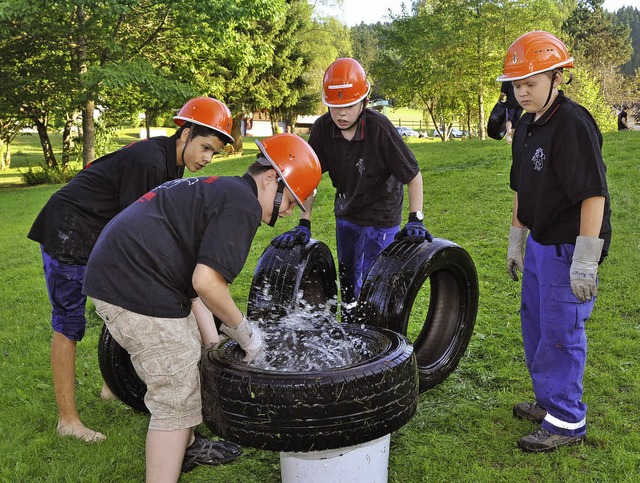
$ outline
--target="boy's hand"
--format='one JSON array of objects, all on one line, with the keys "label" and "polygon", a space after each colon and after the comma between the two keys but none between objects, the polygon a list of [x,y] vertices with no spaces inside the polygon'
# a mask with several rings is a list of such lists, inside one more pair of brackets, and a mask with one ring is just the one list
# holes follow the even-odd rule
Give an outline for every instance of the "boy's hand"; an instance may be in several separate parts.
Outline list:
[{"label": "boy's hand", "polygon": [[409,242],[416,243],[420,243],[426,240],[430,242],[433,242],[433,237],[423,224],[421,221],[411,221],[406,224],[404,228],[398,232],[395,236],[395,240],[405,240]]},{"label": "boy's hand", "polygon": [[248,363],[261,356],[265,346],[263,334],[261,330],[257,325],[252,323],[244,316],[239,325],[232,328],[222,323],[220,331],[235,340],[238,344],[245,352],[245,356],[243,361]]},{"label": "boy's hand", "polygon": [[299,225],[288,231],[272,239],[271,244],[276,247],[281,248],[290,248],[297,244],[302,244],[304,245],[309,242],[311,236],[310,225],[310,221],[308,220],[301,219]]},{"label": "boy's hand", "polygon": [[523,271],[523,248],[526,240],[528,229],[512,226],[510,228],[508,252],[507,253],[507,271],[512,280],[518,281],[518,270],[521,274]]},{"label": "boy's hand", "polygon": [[586,302],[597,295],[597,275],[598,263],[600,259],[604,241],[596,237],[577,236],[570,272],[570,280],[572,292],[582,302]]}]

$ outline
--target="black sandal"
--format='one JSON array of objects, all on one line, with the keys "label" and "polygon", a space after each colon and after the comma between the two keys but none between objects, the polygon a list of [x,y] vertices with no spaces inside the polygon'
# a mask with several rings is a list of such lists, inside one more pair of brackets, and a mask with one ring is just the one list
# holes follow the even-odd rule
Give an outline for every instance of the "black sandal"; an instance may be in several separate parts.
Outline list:
[{"label": "black sandal", "polygon": [[198,433],[195,433],[195,441],[186,449],[182,465],[181,472],[185,473],[190,471],[201,465],[208,465],[212,466],[229,463],[237,458],[242,452],[240,446],[227,441],[212,441],[205,438]]}]

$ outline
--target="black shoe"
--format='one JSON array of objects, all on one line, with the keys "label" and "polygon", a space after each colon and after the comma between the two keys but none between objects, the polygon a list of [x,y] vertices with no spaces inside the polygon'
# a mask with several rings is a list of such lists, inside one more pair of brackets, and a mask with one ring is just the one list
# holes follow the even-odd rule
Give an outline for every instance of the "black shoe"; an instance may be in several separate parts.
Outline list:
[{"label": "black shoe", "polygon": [[539,424],[543,421],[547,413],[547,411],[539,406],[538,406],[536,402],[531,403],[527,402],[523,402],[513,406],[513,415],[517,418],[535,422]]},{"label": "black shoe", "polygon": [[195,441],[186,449],[182,465],[181,472],[186,473],[201,465],[209,465],[213,466],[228,463],[234,460],[240,455],[242,451],[240,447],[233,443],[225,441],[212,441],[205,438],[198,433],[195,433]]},{"label": "black shoe", "polygon": [[560,446],[571,445],[579,443],[586,439],[586,435],[576,436],[565,436],[552,433],[544,428],[540,428],[532,433],[522,438],[518,441],[518,447],[526,452],[548,452],[553,451]]}]

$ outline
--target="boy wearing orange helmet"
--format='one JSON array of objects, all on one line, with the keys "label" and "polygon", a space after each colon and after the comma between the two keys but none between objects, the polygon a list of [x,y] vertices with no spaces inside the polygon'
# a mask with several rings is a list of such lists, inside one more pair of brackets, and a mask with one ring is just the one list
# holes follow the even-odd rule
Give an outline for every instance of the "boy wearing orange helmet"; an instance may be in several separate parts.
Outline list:
[{"label": "boy wearing orange helmet", "polygon": [[586,109],[567,98],[558,87],[564,80],[563,69],[573,67],[573,61],[562,41],[548,32],[534,31],[521,36],[509,47],[499,81],[512,82],[517,100],[526,112],[517,125],[513,140],[510,186],[515,192],[507,258],[507,272],[514,281],[518,281],[518,271],[522,272],[521,322],[526,364],[532,380],[536,401],[516,404],[513,409],[514,416],[540,423],[540,428],[519,440],[518,447],[529,452],[544,452],[583,441],[586,436],[586,406],[582,400],[587,345],[585,323],[593,310],[597,288],[597,266],[608,253],[611,236],[609,197],[602,154],[602,136],[595,121]]},{"label": "boy wearing orange helmet", "polygon": [[[145,193],[164,182],[182,177],[185,167],[193,173],[207,165],[215,153],[219,152],[226,143],[234,141],[231,135],[232,114],[223,103],[213,98],[199,97],[187,102],[174,119],[180,129],[171,137],[161,136],[138,142],[102,157],[87,166],[62,188],[52,195],[35,220],[27,237],[41,244],[46,283],[52,308],[52,325],[54,331],[51,348],[51,360],[58,413],[57,431],[60,436],[73,436],[88,442],[104,440],[104,435],[84,426],[78,415],[74,397],[76,345],[83,337],[86,325],[85,312],[86,297],[81,293],[85,267],[92,249],[102,229],[114,216]],[[110,392],[105,385],[101,395],[107,398]]]},{"label": "boy wearing orange helmet", "polygon": [[[432,241],[432,237],[423,224],[423,182],[417,160],[388,118],[374,110],[366,108],[370,87],[363,67],[353,58],[339,58],[328,67],[324,77],[322,99],[329,111],[319,118],[312,127],[309,142],[318,155],[323,172],[328,172],[336,191],[334,207],[343,321],[348,320],[368,271],[380,252],[396,238],[402,238],[412,242]],[[290,247],[297,243],[307,243],[311,235],[310,216],[314,198],[310,198],[298,226],[274,239],[272,244],[282,247]],[[401,230],[404,184],[408,187],[410,213],[405,227]]]},{"label": "boy wearing orange helmet", "polygon": [[260,150],[258,158],[242,177],[198,177],[172,181],[155,188],[123,211],[105,227],[88,261],[84,292],[93,298],[98,312],[115,340],[129,352],[135,370],[148,387],[144,402],[151,413],[146,446],[146,481],[177,481],[181,472],[189,471],[199,465],[214,465],[228,462],[240,455],[240,447],[224,441],[209,441],[192,430],[203,421],[198,366],[202,345],[217,342],[218,336],[213,318],[209,318],[209,327],[202,327],[191,309],[191,300],[197,298],[222,323],[221,331],[236,340],[245,353],[247,362],[260,356],[263,349],[262,333],[257,325],[248,321],[233,301],[228,286],[242,270],[260,222],[273,225],[278,217],[289,216],[296,205],[304,210],[304,202],[314,191],[321,178],[320,164],[314,152],[302,138],[292,134],[279,134],[257,143]]}]

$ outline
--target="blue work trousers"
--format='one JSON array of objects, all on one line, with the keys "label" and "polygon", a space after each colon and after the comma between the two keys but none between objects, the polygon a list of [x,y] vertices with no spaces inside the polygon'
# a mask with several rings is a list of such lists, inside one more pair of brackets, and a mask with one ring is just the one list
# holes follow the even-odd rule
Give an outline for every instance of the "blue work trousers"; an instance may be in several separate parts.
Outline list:
[{"label": "blue work trousers", "polygon": [[80,341],[84,336],[86,325],[85,311],[86,297],[82,292],[86,265],[74,265],[61,262],[51,257],[41,248],[44,272],[49,298],[52,307],[51,320],[53,330],[62,334],[71,340]]},{"label": "blue work trousers", "polygon": [[593,309],[595,299],[583,303],[576,298],[570,287],[570,269],[574,248],[573,244],[541,245],[529,235],[526,245],[522,286],[521,319],[526,364],[531,377],[537,403],[548,412],[541,426],[553,433],[577,437],[586,433],[586,404],[582,401],[583,389],[583,378],[586,360],[587,343],[585,324]]},{"label": "blue work trousers", "polygon": [[399,230],[399,226],[388,228],[380,228],[368,226],[361,226],[337,217],[336,222],[336,234],[342,306],[353,303],[359,295],[365,277],[378,255],[390,244],[394,241],[394,236]]}]

